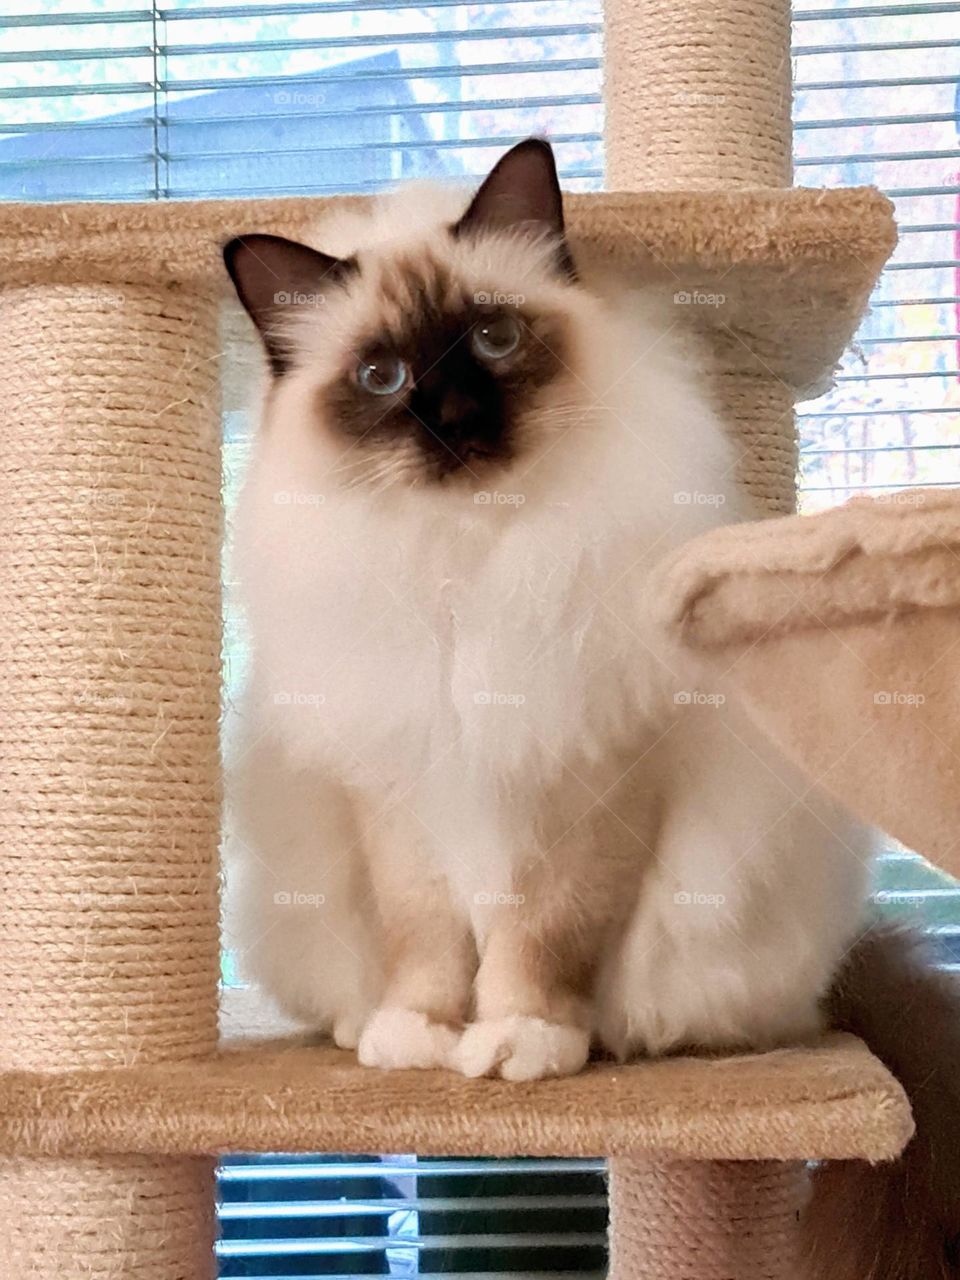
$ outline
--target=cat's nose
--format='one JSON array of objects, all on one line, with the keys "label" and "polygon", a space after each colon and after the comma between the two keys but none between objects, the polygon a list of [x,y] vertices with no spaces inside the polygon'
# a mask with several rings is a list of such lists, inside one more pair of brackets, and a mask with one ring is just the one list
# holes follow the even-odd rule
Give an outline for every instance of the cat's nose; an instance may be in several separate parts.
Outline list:
[{"label": "cat's nose", "polygon": [[471,396],[455,388],[450,388],[445,391],[436,407],[436,419],[440,429],[461,428],[476,420],[480,406]]}]

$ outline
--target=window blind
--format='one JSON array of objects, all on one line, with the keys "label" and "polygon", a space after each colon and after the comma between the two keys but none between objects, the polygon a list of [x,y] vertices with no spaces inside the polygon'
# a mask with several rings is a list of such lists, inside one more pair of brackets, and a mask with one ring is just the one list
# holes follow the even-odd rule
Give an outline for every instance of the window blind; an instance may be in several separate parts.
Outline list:
[{"label": "window blind", "polygon": [[26,0],[22,13],[8,0],[0,26],[0,197],[26,199],[133,199],[370,191],[405,177],[482,174],[505,145],[538,131],[553,136],[567,186],[596,187],[602,175],[600,80],[601,0],[492,0],[472,6],[453,0],[364,0],[216,5],[190,0],[135,6],[123,0],[75,0],[72,12],[59,0]]},{"label": "window blind", "polygon": [[796,176],[799,185],[876,184],[895,201],[901,242],[878,287],[857,343],[844,360],[834,391],[816,403],[800,406],[803,507],[812,510],[835,504],[856,493],[888,494],[905,485],[960,484],[960,139],[957,94],[960,81],[960,4],[926,2],[898,4],[799,4],[794,11]]},{"label": "window blind", "polygon": [[505,1275],[531,1279],[548,1275],[597,1280],[603,1275],[607,1208],[601,1161],[577,1160],[432,1160],[398,1156],[373,1159],[278,1156],[234,1158],[222,1164],[219,1173],[221,1239],[218,1248],[221,1277],[265,1280],[280,1277],[330,1275],[455,1276],[469,1280]]}]

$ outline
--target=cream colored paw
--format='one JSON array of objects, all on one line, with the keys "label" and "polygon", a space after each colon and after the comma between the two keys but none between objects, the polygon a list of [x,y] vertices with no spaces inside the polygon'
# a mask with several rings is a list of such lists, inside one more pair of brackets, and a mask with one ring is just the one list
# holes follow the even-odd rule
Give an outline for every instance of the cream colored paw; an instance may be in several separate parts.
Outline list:
[{"label": "cream colored paw", "polygon": [[499,1075],[503,1079],[517,1082],[575,1074],[585,1065],[589,1051],[589,1033],[575,1027],[551,1023],[535,1017],[513,1016],[505,1018],[478,1022],[468,1026],[460,1039],[451,1065],[468,1077]]},{"label": "cream colored paw", "polygon": [[433,1022],[420,1012],[401,1008],[383,1008],[374,1012],[366,1024],[360,1037],[358,1047],[358,1059],[362,1065],[387,1069],[425,1069],[449,1066],[458,1042],[458,1034],[447,1025]]}]

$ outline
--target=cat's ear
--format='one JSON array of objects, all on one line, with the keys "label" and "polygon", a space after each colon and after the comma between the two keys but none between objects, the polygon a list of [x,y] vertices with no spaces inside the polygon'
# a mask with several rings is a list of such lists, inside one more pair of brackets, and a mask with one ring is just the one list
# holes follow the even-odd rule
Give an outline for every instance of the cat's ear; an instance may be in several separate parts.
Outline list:
[{"label": "cat's ear", "polygon": [[575,278],[575,268],[565,237],[562,197],[552,148],[546,140],[532,136],[514,147],[501,158],[484,181],[466,211],[452,229],[455,237],[486,231],[524,230],[535,236],[548,235],[557,241],[557,266],[562,273]]},{"label": "cat's ear", "polygon": [[273,373],[279,375],[288,368],[290,359],[288,328],[283,322],[292,309],[314,307],[324,304],[324,291],[337,286],[358,268],[354,259],[339,259],[282,237],[263,234],[255,234],[232,239],[223,249],[224,262],[240,300],[254,322],[264,343]]}]

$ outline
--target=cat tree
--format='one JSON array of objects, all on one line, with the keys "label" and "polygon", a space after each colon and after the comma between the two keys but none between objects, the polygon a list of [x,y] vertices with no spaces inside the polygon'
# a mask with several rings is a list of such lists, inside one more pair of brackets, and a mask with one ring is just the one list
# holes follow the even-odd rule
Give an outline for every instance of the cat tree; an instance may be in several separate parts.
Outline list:
[{"label": "cat tree", "polygon": [[[0,490],[0,823],[3,829],[0,963],[0,1251],[9,1280],[205,1280],[213,1274],[213,1155],[226,1151],[416,1151],[426,1154],[611,1156],[612,1274],[619,1280],[791,1280],[804,1159],[893,1159],[911,1135],[910,1110],[897,1083],[857,1040],[833,1035],[816,1047],[721,1062],[688,1060],[594,1069],[574,1079],[523,1086],[421,1074],[385,1075],[360,1069],[349,1054],[246,1036],[217,1043],[220,597],[219,310],[227,294],[218,247],[227,236],[262,230],[297,237],[328,202],[319,199],[130,205],[0,207],[2,483]],[[824,383],[852,334],[895,237],[889,204],[872,190],[821,192],[790,189],[789,15],[785,0],[728,0],[720,6],[608,0],[606,74],[608,186],[616,193],[569,197],[569,228],[581,262],[674,289],[683,315],[709,330],[722,360],[721,393],[743,439],[742,477],[768,513],[792,509],[796,456],[791,405],[796,394]],[[699,305],[698,294],[723,295],[720,305]]]}]

